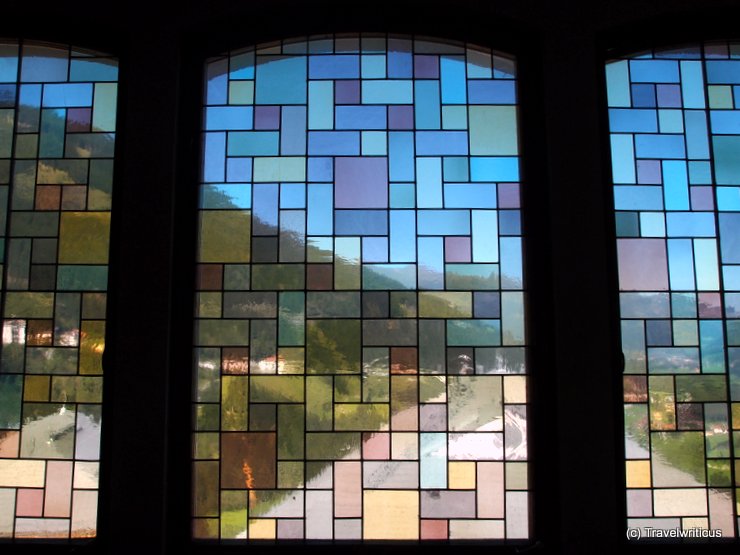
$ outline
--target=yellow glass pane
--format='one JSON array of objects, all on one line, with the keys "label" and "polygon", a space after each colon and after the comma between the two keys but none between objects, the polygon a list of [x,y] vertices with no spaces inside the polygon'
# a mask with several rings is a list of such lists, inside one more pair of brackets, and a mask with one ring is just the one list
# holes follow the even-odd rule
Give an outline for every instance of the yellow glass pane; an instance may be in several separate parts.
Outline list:
[{"label": "yellow glass pane", "polygon": [[527,391],[526,387],[527,383],[527,378],[524,376],[504,376],[504,403],[527,403]]},{"label": "yellow glass pane", "polygon": [[80,373],[87,375],[99,375],[103,373],[102,358],[105,346],[105,321],[83,321],[82,326],[80,344]]},{"label": "yellow glass pane", "polygon": [[448,480],[450,489],[475,489],[476,485],[476,466],[474,462],[468,462],[457,461],[448,463]]},{"label": "yellow glass pane", "polygon": [[255,520],[250,520],[248,534],[249,538],[254,539],[275,539],[276,535],[276,521],[273,519],[253,519]]},{"label": "yellow glass pane", "polygon": [[50,376],[25,376],[24,383],[23,397],[24,401],[49,401]]},{"label": "yellow glass pane", "polygon": [[626,461],[627,487],[630,488],[634,488],[651,487],[651,478],[650,461],[646,460],[642,460],[638,461]]},{"label": "yellow glass pane", "polygon": [[46,461],[40,460],[0,459],[0,487],[44,487],[45,479]]},{"label": "yellow glass pane", "polygon": [[418,539],[419,529],[419,494],[415,491],[391,490],[365,490],[363,501],[363,535],[364,539],[414,540]]}]

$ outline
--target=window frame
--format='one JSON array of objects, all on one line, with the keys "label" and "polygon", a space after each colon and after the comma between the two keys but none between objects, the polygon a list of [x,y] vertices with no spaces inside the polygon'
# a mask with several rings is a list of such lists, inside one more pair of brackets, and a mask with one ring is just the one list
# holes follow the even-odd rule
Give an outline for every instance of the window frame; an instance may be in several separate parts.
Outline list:
[{"label": "window frame", "polygon": [[[607,86],[606,67],[611,62],[636,59],[635,56],[643,52],[658,52],[664,49],[678,48],[682,46],[701,47],[701,55],[698,60],[706,72],[706,61],[712,61],[711,57],[704,57],[704,47],[712,42],[727,43],[739,43],[740,35],[735,29],[735,33],[720,37],[713,28],[710,32],[702,28],[679,33],[666,33],[652,38],[646,30],[646,36],[641,36],[638,48],[633,44],[622,44],[606,49],[607,53],[604,60],[604,125],[606,126],[608,139],[605,144],[608,164],[607,171],[607,183],[610,188],[609,201],[610,218],[614,222],[612,231],[614,238],[611,247],[614,267],[613,272],[617,283],[618,267],[617,245],[619,240],[627,237],[617,235],[616,216],[622,209],[616,210],[614,192],[621,183],[616,183],[612,173],[611,150],[611,138],[619,132],[610,130],[606,93]],[[704,540],[704,545],[713,548],[726,548],[729,540],[736,545],[740,539],[740,498],[737,494],[740,490],[740,477],[733,467],[731,474],[735,479],[734,485],[720,489],[734,490],[734,513],[733,520],[736,536],[734,540],[726,538],[722,540]],[[728,460],[737,462],[738,454],[732,443],[732,405],[739,401],[731,398],[731,368],[728,367],[725,373],[715,375],[725,377],[728,397],[724,402],[728,410],[729,436],[730,446]],[[620,439],[626,438],[626,428],[624,422],[624,410],[628,403],[623,400],[623,386],[621,382],[622,376],[654,376],[647,369],[644,374],[623,373],[620,377],[619,393],[620,397],[619,416],[621,420]],[[613,297],[619,325],[632,319],[621,316],[620,294],[634,292],[629,289],[621,290],[616,282]],[[726,264],[719,255],[722,239],[718,228],[713,238],[717,241],[718,258],[717,269],[721,276],[722,269]],[[722,187],[724,184],[717,184],[714,175],[714,155],[710,146],[709,162],[712,166],[712,183],[707,185],[715,195],[717,187]],[[628,542],[628,546],[661,544],[660,540],[633,540]],[[624,482],[626,478],[625,462],[638,459],[629,459],[622,448],[620,463],[623,469],[620,478]],[[626,496],[628,491],[636,491],[636,489],[627,489],[626,482],[621,490],[624,498],[625,522],[629,519],[626,514],[627,504]],[[719,209],[716,204],[709,213],[716,219],[720,213],[735,213]],[[721,321],[725,330],[727,323],[734,320],[726,316],[723,309],[722,317],[713,319]],[[720,277],[720,286],[716,292],[722,296],[727,292]],[[696,111],[704,111],[708,120],[711,107],[708,102],[705,107]],[[720,135],[712,131],[711,126],[708,126],[708,139],[711,143],[712,137]],[[671,294],[684,292],[669,286],[666,292]],[[663,489],[652,484],[648,489],[651,493]],[[725,335],[723,343],[724,350],[731,349]],[[624,355],[622,355],[621,364],[623,371],[626,363]],[[658,431],[650,425],[649,434]],[[708,85],[705,81],[703,88],[705,96]],[[691,110],[682,106],[679,110],[683,112]],[[622,332],[618,330],[620,349]],[[714,488],[708,485],[703,488],[708,491]],[[669,214],[672,210],[664,209],[663,214]],[[671,316],[670,321],[675,321],[679,317]],[[707,291],[700,291],[697,284],[696,290],[699,294]],[[713,459],[704,455],[707,462]],[[705,319],[697,317],[697,323]],[[649,461],[654,461],[652,452]],[[658,239],[671,239],[666,236]],[[675,378],[676,374],[669,374]],[[684,515],[676,518],[685,518]]]},{"label": "window frame", "polygon": [[[221,32],[199,33],[197,39],[188,40],[188,64],[184,67],[183,90],[187,96],[183,97],[181,117],[185,118],[189,137],[187,158],[189,162],[185,182],[194,186],[187,191],[181,190],[179,211],[183,218],[187,215],[189,228],[187,239],[181,234],[182,243],[188,245],[187,252],[181,252],[181,267],[189,269],[189,275],[180,302],[174,302],[177,315],[173,320],[184,323],[178,330],[177,344],[192,342],[192,305],[195,288],[196,232],[197,192],[201,169],[202,112],[204,89],[203,69],[208,58],[231,50],[288,38],[310,35],[332,34],[333,27],[310,16],[310,24],[301,26],[298,33],[279,27],[260,29],[251,34],[226,24]],[[517,82],[522,178],[522,221],[524,241],[535,245],[537,239],[529,236],[526,230],[533,222],[527,212],[538,201],[531,185],[541,168],[525,153],[536,148],[523,130],[526,119],[533,117],[526,113],[525,104],[533,104],[540,88],[535,84],[536,74],[522,68],[526,59],[530,68],[535,54],[527,43],[512,33],[504,33],[498,41],[482,27],[475,33],[466,32],[463,24],[453,29],[435,28],[443,23],[438,20],[437,25],[410,23],[411,31],[396,32],[385,23],[369,27],[368,34],[373,32],[428,37],[432,40],[464,41],[513,56],[517,63]],[[406,542],[298,541],[226,542],[218,543],[190,540],[191,431],[184,428],[172,434],[178,454],[169,456],[176,461],[187,460],[187,468],[170,467],[181,477],[178,481],[188,485],[188,489],[178,492],[178,500],[174,504],[178,511],[174,521],[180,523],[177,534],[180,540],[178,548],[187,549],[189,553],[234,552],[245,549],[269,550],[274,544],[291,548],[344,549],[349,545],[364,552],[373,552],[380,547],[401,551],[410,548],[427,548],[435,542]],[[442,542],[447,545],[464,545],[468,548],[491,549],[503,553],[515,553],[518,549],[534,546],[546,521],[546,505],[536,499],[532,504],[533,539],[506,543],[473,541]],[[548,480],[541,476],[547,468],[536,464],[536,451],[541,448],[536,439],[538,423],[544,423],[541,413],[534,406],[535,401],[530,400],[528,412],[531,477],[532,489],[537,492],[547,489]],[[533,276],[545,274],[544,257],[530,257],[525,247],[525,290],[529,305],[527,310],[532,311],[532,296],[536,296]],[[528,374],[531,385],[537,380],[533,370],[543,349],[534,349],[531,344],[536,333],[534,324],[528,315]],[[186,388],[178,388],[178,415],[175,420],[189,423],[192,397],[189,381]],[[176,365],[180,368],[192,368],[192,350],[186,353],[183,348]],[[349,25],[340,30],[355,30]],[[543,305],[538,312],[547,312]]]},{"label": "window frame", "polygon": [[[103,29],[97,3],[82,0],[77,14],[51,3],[11,4],[0,26],[2,36],[72,44],[110,53],[120,59],[118,128],[110,264],[107,345],[105,354],[104,431],[102,439],[99,538],[83,546],[32,541],[0,543],[5,553],[127,553],[146,546],[158,552],[205,553],[244,550],[245,546],[198,546],[189,540],[189,414],[196,189],[198,170],[201,67],[207,55],[224,51],[231,41],[238,46],[331,30],[373,30],[461,39],[513,54],[518,60],[522,154],[525,251],[532,369],[531,455],[534,477],[533,552],[604,553],[703,553],[705,545],[626,544],[621,403],[621,357],[618,332],[616,250],[611,193],[604,66],[614,47],[628,50],[705,38],[738,36],[732,25],[740,13],[730,0],[656,0],[605,2],[583,11],[575,0],[550,6],[536,0],[518,4],[464,0],[449,14],[447,1],[431,0],[417,17],[391,13],[396,3],[345,5],[341,2],[318,2],[319,14],[298,2],[186,5],[178,15],[142,2],[114,3],[121,15]],[[466,543],[465,549],[508,553],[517,548]],[[301,544],[296,549],[346,550],[346,544]],[[711,544],[715,553],[735,553],[738,542]],[[287,8],[298,12],[288,22],[280,22]],[[382,550],[400,552],[410,547],[397,543]],[[359,544],[360,551],[378,551],[378,544]],[[247,548],[274,552],[274,543]],[[582,452],[583,437],[588,435],[591,453]],[[585,413],[601,415],[576,425]]]},{"label": "window frame", "polygon": [[[350,33],[331,33],[312,35],[302,35],[298,37],[282,37],[278,35],[272,40],[268,40],[266,43],[252,44],[245,44],[242,38],[238,34],[233,37],[229,36],[229,44],[228,49],[220,52],[205,52],[207,57],[199,75],[201,83],[200,88],[204,90],[206,87],[204,73],[209,64],[213,64],[215,60],[227,58],[237,52],[252,51],[272,45],[276,45],[280,44],[282,39],[286,39],[289,42],[308,39],[309,44],[314,40],[325,38],[329,40],[338,39],[345,37],[357,38],[362,37],[363,40],[376,36],[383,40],[391,40],[395,39],[406,40],[425,40],[432,44],[440,45],[449,44],[475,50],[476,48],[481,47],[481,52],[487,52],[489,47],[491,53],[495,56],[503,57],[512,61],[517,68],[515,72],[515,78],[500,82],[515,83],[517,92],[517,98],[515,102],[509,105],[514,107],[517,113],[517,117],[520,118],[521,108],[519,98],[520,94],[520,71],[518,65],[518,60],[515,56],[496,47],[487,45],[482,47],[479,43],[465,42],[458,37],[458,41],[448,37],[442,38],[425,34],[419,34],[415,35],[407,34],[386,33],[382,31],[375,32],[371,31],[370,32]],[[198,158],[198,191],[202,190],[203,185],[209,183],[202,176],[202,167],[206,160],[206,156],[203,150],[202,141],[206,134],[205,119],[204,113],[208,104],[201,99],[206,98],[204,93],[200,98],[203,103],[200,108],[198,144],[197,154]],[[488,545],[492,547],[519,547],[531,545],[532,539],[506,539],[474,540],[450,540],[449,544],[465,544]],[[527,354],[527,362],[524,374],[520,374],[527,379],[527,390],[531,389],[532,382],[530,345],[528,339],[521,345]],[[529,487],[525,490],[518,490],[527,493],[529,498],[528,509],[531,511],[534,505],[532,501],[532,482],[534,478],[534,474],[531,470],[532,462],[531,456],[528,456],[523,462],[530,468]],[[521,289],[512,287],[511,292],[522,293],[525,298],[525,311],[531,310],[528,301],[529,288],[528,284],[529,280],[529,275],[525,273],[524,280],[524,285]],[[526,419],[527,427],[527,440],[531,445],[531,414],[532,406],[528,400],[526,405],[527,415]],[[264,543],[264,541],[256,540],[239,541],[237,540],[222,540],[222,544],[238,544],[245,548],[256,543]],[[334,540],[338,543],[342,543],[346,545],[351,545],[359,543],[378,543],[377,541],[363,540]],[[275,540],[275,542],[288,545],[302,541],[307,544],[319,543],[318,541],[312,540]],[[308,157],[324,156],[339,159],[344,158],[346,154],[330,153],[319,155],[311,154],[309,149]],[[523,185],[520,187],[522,197],[526,194],[522,191],[531,184],[527,183],[527,178],[523,175],[519,182]],[[197,211],[200,218],[204,214],[208,213],[208,209],[204,208],[198,199],[197,204]],[[421,291],[429,291],[428,287],[419,286],[409,290],[410,292],[417,293]],[[531,335],[529,316],[524,320],[524,329]],[[424,206],[415,206],[413,207],[404,208],[405,211],[423,211]],[[425,81],[414,76],[415,77],[404,77],[404,79],[408,79],[417,84]],[[425,130],[414,126],[412,129],[405,129],[405,131],[414,133]],[[363,292],[363,295],[369,290],[362,288],[357,289],[353,287],[347,290],[358,292]],[[418,317],[410,319],[404,318],[403,322],[407,322],[412,321],[417,323],[423,320]],[[432,540],[418,540],[426,545],[433,545],[438,542]],[[196,544],[212,543],[216,540],[194,540]],[[517,133],[519,137],[518,143],[522,144],[521,135],[521,130],[517,120]],[[494,292],[500,293],[510,291],[503,286],[501,289],[495,289]],[[458,105],[466,108],[477,104],[476,103],[467,103]],[[341,237],[343,233],[334,233],[330,236],[334,239]],[[517,161],[521,166],[522,156],[520,153],[516,154]],[[521,234],[515,236],[522,241],[529,239]],[[364,159],[368,155],[364,154],[352,154],[351,157],[358,156]],[[412,433],[417,435],[424,432],[421,427]],[[357,318],[361,321],[366,321],[364,316],[357,315],[352,317]],[[508,515],[499,522],[508,523],[510,517]],[[397,541],[385,541],[382,543],[396,543],[400,545],[403,542]],[[191,392],[191,402],[193,405],[197,402]],[[345,289],[343,286],[339,288],[332,288],[331,291],[337,291]],[[196,434],[194,430],[190,437],[191,444]],[[472,159],[476,157],[472,154],[467,154],[466,158]],[[223,437],[224,430],[214,430]],[[226,288],[217,289],[215,293],[222,293]],[[498,462],[516,462],[515,460],[511,460],[506,459]],[[215,491],[218,493],[222,493],[226,490],[220,488]],[[278,103],[283,107],[291,105],[289,103]],[[316,131],[316,128],[308,128],[308,133]],[[307,284],[303,291],[309,291],[310,296],[310,288]],[[405,491],[413,491],[403,487],[396,488]],[[444,375],[449,376],[454,372],[446,371]],[[191,523],[197,518],[190,514]],[[516,210],[521,214],[522,210],[526,212],[526,208],[522,209],[520,208]],[[419,348],[421,353],[421,345],[417,342],[415,348]],[[389,131],[398,130],[398,128],[388,127]],[[449,408],[452,405],[448,402],[443,405]],[[418,106],[415,100],[410,106]],[[531,528],[532,520],[530,513],[529,523]],[[423,159],[423,156],[419,157],[415,156],[416,160]],[[213,318],[213,315],[199,318]],[[207,264],[210,262],[200,262],[200,265]],[[361,463],[367,459],[361,458],[359,460]],[[488,103],[479,102],[478,104],[488,105]],[[296,54],[295,56],[305,56],[305,54]],[[453,431],[452,429],[446,429],[447,433]],[[418,491],[427,491],[427,487]],[[309,82],[316,78],[309,77]],[[500,214],[498,206],[495,211]],[[247,291],[257,291],[257,289],[250,289]],[[220,132],[220,129],[215,129],[214,132]],[[307,100],[307,105],[310,105],[311,101]],[[199,235],[199,239],[203,239],[203,235]],[[441,491],[449,491],[442,487]],[[259,71],[258,75],[256,83],[259,81]],[[372,156],[366,159],[374,159],[374,156]],[[220,262],[212,262],[210,263],[221,264]],[[387,47],[387,51],[390,52],[390,47]],[[496,101],[489,104],[498,104]],[[386,103],[380,105],[392,104],[394,103]],[[253,325],[257,324],[250,324],[250,330]],[[309,56],[312,55],[309,48]],[[506,156],[514,156],[511,153]],[[524,253],[522,248],[522,255],[524,258]],[[531,451],[529,444],[527,449]],[[361,80],[367,79],[362,76]],[[295,289],[289,288],[290,292]],[[315,315],[309,318],[316,318]],[[340,102],[337,106],[342,106]],[[198,288],[194,286],[194,291]],[[191,460],[195,460],[191,455]],[[365,487],[362,491],[367,491]],[[472,518],[471,522],[476,522]],[[329,317],[323,316],[322,319]],[[504,263],[503,260],[498,263]],[[404,265],[408,262],[402,262]],[[462,289],[464,292],[468,289]],[[220,457],[218,460],[223,461]],[[252,252],[254,257],[254,249]],[[202,289],[201,293],[206,289]],[[470,139],[472,142],[472,135]],[[507,489],[506,492],[511,491]],[[226,435],[228,435],[228,429]]]}]

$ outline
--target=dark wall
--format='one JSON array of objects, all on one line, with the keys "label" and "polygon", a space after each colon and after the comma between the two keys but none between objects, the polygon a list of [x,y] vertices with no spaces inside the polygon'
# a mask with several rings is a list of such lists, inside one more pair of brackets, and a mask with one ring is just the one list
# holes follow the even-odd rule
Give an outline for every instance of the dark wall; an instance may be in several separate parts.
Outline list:
[{"label": "dark wall", "polygon": [[[529,278],[532,391],[531,411],[535,541],[521,548],[533,553],[661,553],[669,550],[656,546],[625,546],[622,464],[620,362],[613,225],[610,194],[603,64],[611,52],[710,38],[739,38],[737,0],[595,0],[585,7],[575,1],[495,0],[417,1],[183,1],[174,10],[140,0],[45,2],[4,1],[0,8],[0,36],[42,39],[99,48],[120,57],[121,67],[107,349],[105,354],[106,392],[99,540],[78,551],[113,554],[211,552],[188,544],[189,500],[190,350],[201,68],[204,57],[231,47],[291,36],[328,32],[385,31],[462,39],[514,53],[519,59],[527,269]],[[325,545],[290,548],[336,552],[351,550],[394,552],[426,549],[419,547]],[[67,546],[1,545],[3,552],[71,552]],[[515,552],[519,547],[467,546],[453,549],[491,553]],[[674,552],[705,553],[707,549],[689,545],[669,548]],[[736,552],[738,543],[712,548],[716,552]],[[270,546],[237,549],[273,553]]]}]

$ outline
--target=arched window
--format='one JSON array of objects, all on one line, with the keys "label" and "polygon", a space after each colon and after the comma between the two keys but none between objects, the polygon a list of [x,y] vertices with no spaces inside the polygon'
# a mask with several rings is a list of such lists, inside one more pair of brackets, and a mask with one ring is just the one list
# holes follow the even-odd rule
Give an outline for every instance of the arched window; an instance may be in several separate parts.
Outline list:
[{"label": "arched window", "polygon": [[88,538],[96,535],[105,319],[118,68],[115,60],[106,55],[78,48],[24,41],[0,43],[0,223],[2,271],[2,349],[0,353],[0,537],[25,538]]},{"label": "arched window", "polygon": [[417,38],[380,35],[346,35],[277,42],[232,52],[207,61],[199,215],[193,450],[193,535],[202,539],[331,539],[368,540],[527,539],[530,533],[527,434],[526,328],[520,216],[520,183],[515,62],[509,56],[472,46]]},{"label": "arched window", "polygon": [[740,171],[740,44],[717,42],[643,52],[607,63],[608,94],[618,252],[622,343],[625,360],[624,397],[627,504],[628,525],[635,530],[634,537],[667,537],[668,532],[701,538],[737,536],[738,449],[740,445]]}]

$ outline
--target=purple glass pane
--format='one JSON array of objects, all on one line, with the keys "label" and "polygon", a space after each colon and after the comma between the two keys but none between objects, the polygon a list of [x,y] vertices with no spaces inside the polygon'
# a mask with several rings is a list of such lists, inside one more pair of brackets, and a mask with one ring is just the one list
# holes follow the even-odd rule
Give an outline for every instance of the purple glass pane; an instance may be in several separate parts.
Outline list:
[{"label": "purple glass pane", "polygon": [[388,107],[389,129],[414,129],[414,112],[412,106],[403,106],[392,105]]},{"label": "purple glass pane", "polygon": [[357,80],[341,80],[336,82],[335,87],[335,104],[360,104],[360,82]]},{"label": "purple glass pane", "polygon": [[691,187],[691,204],[692,210],[714,210],[714,201],[712,187]]},{"label": "purple glass pane", "polygon": [[680,85],[658,85],[657,88],[658,106],[662,108],[672,108],[681,107],[681,90]]},{"label": "purple glass pane", "polygon": [[335,159],[335,208],[386,208],[388,204],[388,188],[387,159],[383,157],[346,157]]},{"label": "purple glass pane", "polygon": [[270,129],[269,130],[279,129],[280,115],[280,108],[277,106],[255,106],[254,121],[254,125],[255,129],[262,130]]},{"label": "purple glass pane", "polygon": [[637,171],[638,183],[643,184],[658,184],[662,183],[661,166],[659,160],[637,160]]},{"label": "purple glass pane", "polygon": [[414,76],[417,78],[430,78],[434,79],[439,78],[439,59],[437,56],[421,55],[416,55],[414,58]]},{"label": "purple glass pane", "polygon": [[471,262],[471,242],[469,237],[450,236],[445,238],[445,262]]},{"label": "purple glass pane", "polygon": [[498,204],[499,208],[520,208],[520,199],[519,184],[515,183],[498,184]]},{"label": "purple glass pane", "polygon": [[620,286],[622,291],[661,291],[668,290],[668,277],[665,241],[658,239],[620,239],[618,243],[619,273]]}]

